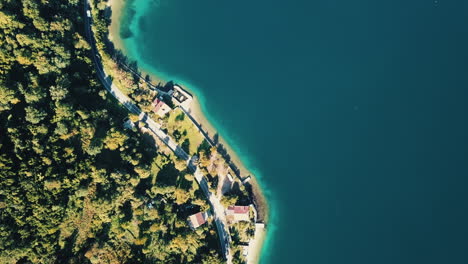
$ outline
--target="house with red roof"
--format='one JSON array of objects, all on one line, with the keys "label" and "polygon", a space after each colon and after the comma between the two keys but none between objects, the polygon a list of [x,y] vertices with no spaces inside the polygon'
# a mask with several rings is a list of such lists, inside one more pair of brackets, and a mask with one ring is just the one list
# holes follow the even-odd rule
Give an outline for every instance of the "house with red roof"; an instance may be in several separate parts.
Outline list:
[{"label": "house with red roof", "polygon": [[156,97],[152,104],[153,108],[153,112],[162,117],[166,115],[168,112],[172,110],[170,106],[169,106],[160,99]]},{"label": "house with red roof", "polygon": [[189,224],[193,230],[197,228],[205,223],[206,223],[208,216],[206,212],[199,212],[190,216],[189,217]]},{"label": "house with red roof", "polygon": [[226,211],[226,217],[228,221],[228,222],[233,223],[241,221],[250,221],[250,206],[228,206],[227,210]]}]

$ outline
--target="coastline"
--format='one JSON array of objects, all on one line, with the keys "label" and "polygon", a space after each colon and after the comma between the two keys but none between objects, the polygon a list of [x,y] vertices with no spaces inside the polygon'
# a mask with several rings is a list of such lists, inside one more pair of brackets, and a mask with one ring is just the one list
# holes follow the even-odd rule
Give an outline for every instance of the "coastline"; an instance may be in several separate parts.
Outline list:
[{"label": "coastline", "polygon": [[[248,184],[251,189],[253,199],[260,217],[257,221],[265,224],[265,228],[261,231],[261,235],[255,237],[252,254],[254,257],[247,263],[259,263],[260,256],[269,255],[266,251],[268,240],[271,239],[272,226],[267,226],[270,222],[270,209],[265,196],[265,190],[261,188],[261,182],[259,173],[253,173],[255,169],[248,169],[246,163],[242,161],[238,151],[228,143],[221,131],[216,129],[213,121],[210,121],[203,109],[204,102],[202,94],[193,87],[195,86],[179,81],[173,81],[180,85],[185,89],[192,94],[193,98],[190,109],[190,113],[195,119],[209,135],[211,137],[218,133],[218,141],[223,145],[231,160],[239,170],[239,174],[243,178],[250,176],[251,179]],[[132,1],[124,0],[109,0],[108,5],[111,10],[111,23],[109,27],[109,39],[113,44],[115,49],[119,50],[133,60],[132,52],[126,49],[125,40],[120,38],[120,24],[123,18],[123,11],[127,3],[132,3]],[[173,79],[163,74],[159,74],[148,66],[139,64],[138,69],[142,76],[149,76],[151,81],[154,83],[166,82]]]}]

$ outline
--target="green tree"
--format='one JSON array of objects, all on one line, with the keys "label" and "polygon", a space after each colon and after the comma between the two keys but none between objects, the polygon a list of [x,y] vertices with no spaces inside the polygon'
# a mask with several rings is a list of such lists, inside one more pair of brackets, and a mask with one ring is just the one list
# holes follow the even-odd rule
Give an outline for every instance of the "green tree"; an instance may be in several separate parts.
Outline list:
[{"label": "green tree", "polygon": [[233,195],[223,195],[220,202],[225,207],[231,206],[232,205],[236,205],[238,198],[237,196]]},{"label": "green tree", "polygon": [[47,115],[47,113],[46,112],[31,106],[29,106],[25,108],[25,110],[26,114],[25,119],[29,122],[33,124],[37,124],[43,120]]},{"label": "green tree", "polygon": [[113,129],[108,132],[106,137],[103,142],[106,147],[107,148],[111,150],[115,150],[120,147],[123,146],[127,138],[126,134],[114,129]]}]

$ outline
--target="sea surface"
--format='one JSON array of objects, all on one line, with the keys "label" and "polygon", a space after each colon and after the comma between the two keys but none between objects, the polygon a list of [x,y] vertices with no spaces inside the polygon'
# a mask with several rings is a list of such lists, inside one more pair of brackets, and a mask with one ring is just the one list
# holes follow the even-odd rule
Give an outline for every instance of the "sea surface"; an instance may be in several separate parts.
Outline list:
[{"label": "sea surface", "polygon": [[468,263],[468,0],[247,0],[136,0],[127,6],[122,25],[131,31],[125,40],[127,51],[139,64],[156,75],[187,85],[202,100],[202,107],[208,118],[238,153],[249,168],[256,172],[270,202],[272,214],[266,246],[262,254],[261,263],[365,264]]}]

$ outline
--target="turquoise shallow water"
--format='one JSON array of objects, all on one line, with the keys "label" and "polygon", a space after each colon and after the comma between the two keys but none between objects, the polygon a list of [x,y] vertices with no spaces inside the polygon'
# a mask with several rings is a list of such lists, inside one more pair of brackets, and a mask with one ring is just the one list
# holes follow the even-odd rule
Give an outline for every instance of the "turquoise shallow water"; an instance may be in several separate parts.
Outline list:
[{"label": "turquoise shallow water", "polygon": [[210,0],[172,0],[148,1],[138,0],[134,2],[135,17],[122,23],[130,26],[133,36],[124,40],[129,53],[140,65],[165,79],[172,79],[187,85],[200,97],[203,107],[209,118],[252,170],[258,174],[272,206],[273,213],[268,243],[262,255],[262,263],[468,263],[468,193],[465,188],[468,182],[468,103],[468,2],[460,0],[371,1],[319,0],[242,0],[238,1]]}]

